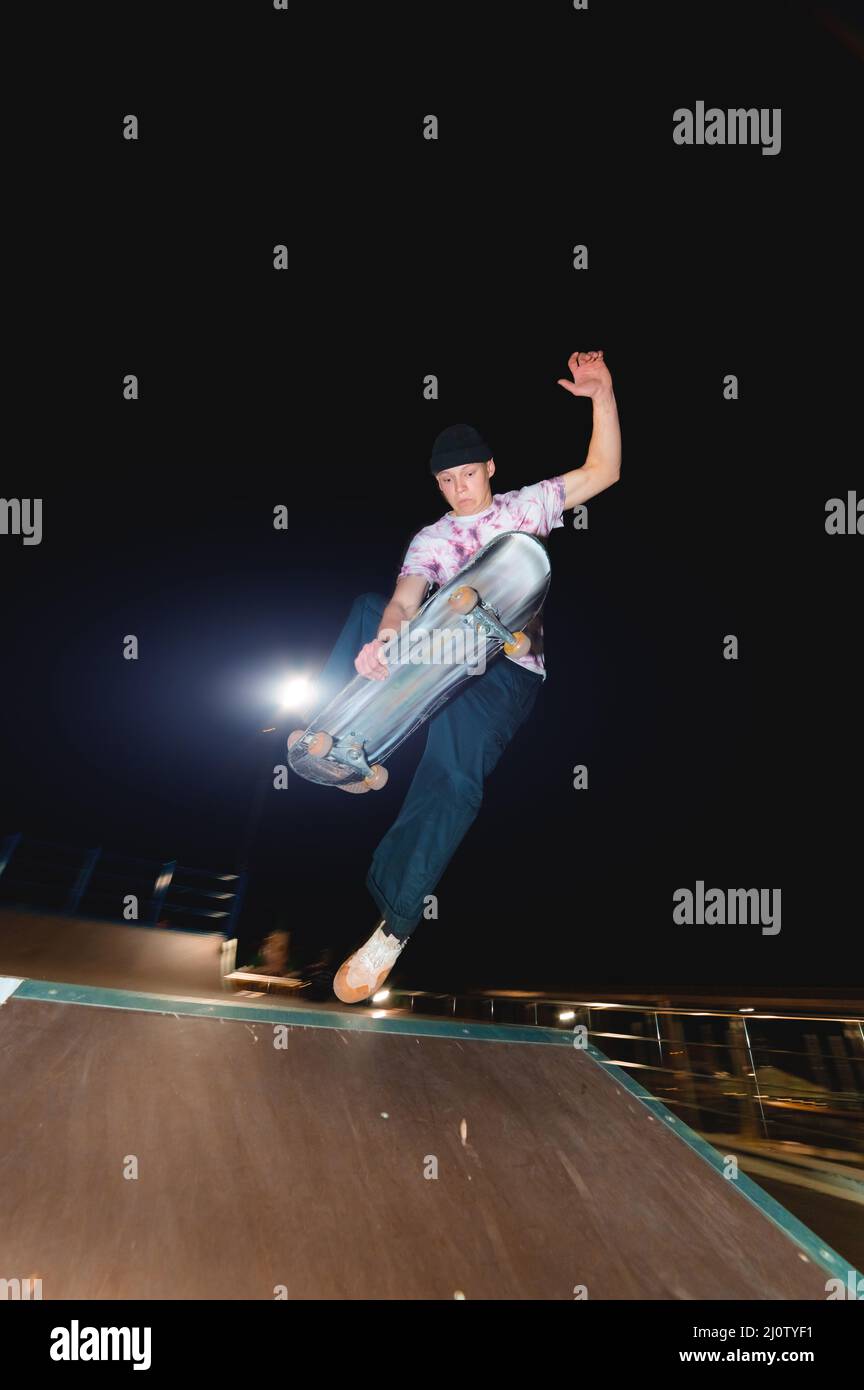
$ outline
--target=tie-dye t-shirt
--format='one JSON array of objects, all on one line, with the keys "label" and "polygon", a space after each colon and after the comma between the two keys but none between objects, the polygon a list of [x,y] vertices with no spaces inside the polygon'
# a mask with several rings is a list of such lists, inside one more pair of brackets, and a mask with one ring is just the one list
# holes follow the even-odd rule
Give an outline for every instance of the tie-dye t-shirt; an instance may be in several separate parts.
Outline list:
[{"label": "tie-dye t-shirt", "polygon": [[[492,504],[481,512],[463,517],[446,514],[433,524],[422,529],[415,535],[407,549],[398,578],[416,574],[428,579],[427,598],[431,588],[443,586],[468,562],[474,553],[500,532],[520,530],[545,538],[552,529],[563,526],[565,487],[563,475],[521,489],[493,496]],[[542,621],[539,613],[524,630],[531,640],[531,647],[527,655],[519,659],[507,658],[545,679]]]}]

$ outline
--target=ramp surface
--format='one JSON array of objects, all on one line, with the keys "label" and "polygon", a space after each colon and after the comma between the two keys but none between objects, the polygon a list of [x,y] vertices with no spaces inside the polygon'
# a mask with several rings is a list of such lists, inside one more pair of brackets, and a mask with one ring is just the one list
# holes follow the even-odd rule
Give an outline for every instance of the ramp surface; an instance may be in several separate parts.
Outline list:
[{"label": "ramp surface", "polygon": [[290,1299],[572,1299],[582,1287],[590,1299],[824,1299],[827,1278],[845,1278],[849,1266],[749,1180],[726,1181],[717,1154],[594,1049],[576,1050],[568,1033],[295,1009],[177,1000],[24,980],[0,1007],[0,1245],[5,1279],[41,1278],[44,1299],[272,1299],[281,1291]]}]

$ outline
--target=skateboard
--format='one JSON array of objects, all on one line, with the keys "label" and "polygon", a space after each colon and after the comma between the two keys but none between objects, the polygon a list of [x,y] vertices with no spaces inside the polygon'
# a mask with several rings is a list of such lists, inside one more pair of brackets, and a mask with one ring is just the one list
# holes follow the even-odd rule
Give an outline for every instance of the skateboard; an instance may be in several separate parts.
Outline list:
[{"label": "skateboard", "polygon": [[527,532],[509,531],[494,537],[449,581],[430,596],[386,651],[390,673],[382,682],[358,675],[320,711],[305,730],[295,730],[288,736],[288,766],[306,780],[358,793],[382,789],[389,776],[382,762],[469,679],[482,679],[485,666],[502,651],[518,659],[530,649],[530,639],[522,629],[541,611],[551,578],[547,549],[539,538]]}]

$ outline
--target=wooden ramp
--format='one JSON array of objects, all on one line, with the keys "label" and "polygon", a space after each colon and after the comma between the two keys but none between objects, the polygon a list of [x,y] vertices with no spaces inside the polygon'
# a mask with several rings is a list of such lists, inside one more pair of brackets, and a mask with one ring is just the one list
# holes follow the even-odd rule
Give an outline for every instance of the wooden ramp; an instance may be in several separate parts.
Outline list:
[{"label": "wooden ramp", "polygon": [[66,984],[11,980],[0,1008],[0,1245],[5,1279],[41,1279],[44,1299],[274,1299],[282,1290],[289,1299],[573,1299],[583,1288],[590,1299],[825,1299],[827,1278],[846,1278],[849,1266],[747,1178],[725,1180],[720,1156],[593,1048],[578,1050],[564,1031],[381,1017],[366,1009],[341,1012],[174,999]]},{"label": "wooden ramp", "polygon": [[111,988],[211,997],[222,989],[221,960],[225,936],[218,932],[197,932],[122,923],[14,908],[0,908],[0,975],[45,979]]}]

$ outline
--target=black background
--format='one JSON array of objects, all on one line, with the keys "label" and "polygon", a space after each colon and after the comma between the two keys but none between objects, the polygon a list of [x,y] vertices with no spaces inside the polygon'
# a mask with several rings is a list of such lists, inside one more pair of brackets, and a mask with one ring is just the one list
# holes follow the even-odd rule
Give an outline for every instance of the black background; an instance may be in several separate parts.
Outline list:
[{"label": "black background", "polygon": [[[4,653],[1,829],[228,870],[238,861],[256,778],[274,761],[258,730],[273,721],[267,682],[293,670],[319,670],[356,593],[391,590],[410,536],[447,509],[427,469],[433,437],[444,425],[467,419],[492,442],[499,493],[555,476],[584,462],[592,409],[557,386],[571,351],[603,347],[613,377],[624,439],[622,481],[589,504],[589,530],[556,529],[549,540],[554,579],[544,613],[548,680],[532,715],[488,782],[484,808],[438,888],[439,919],[420,924],[393,982],[421,987],[860,986],[860,537],[825,534],[825,501],[864,488],[860,459],[860,167],[862,49],[843,5],[571,6],[562,2],[525,7],[244,6],[189,11],[188,27],[160,7],[118,10],[109,23],[113,58],[67,74],[76,99],[27,113],[44,138],[33,181],[51,215],[21,208],[22,253],[42,266],[42,285],[7,377],[23,427],[4,472],[3,495],[43,497],[43,544],[1,536]],[[303,952],[357,945],[376,920],[363,882],[372,851],[396,814],[422,748],[422,731],[394,756],[382,794],[343,798],[298,780],[268,795],[255,843],[241,958],[284,908]],[[708,887],[782,888],[782,932],[672,924],[672,892],[702,879]],[[675,146],[671,113],[700,99],[708,106],[782,108],[782,148]],[[124,634],[138,634],[142,659],[122,661]],[[122,401],[122,377],[138,374],[141,400]],[[573,791],[572,768],[587,763],[591,790]],[[289,271],[272,270],[272,247],[288,244]],[[125,114],[140,117],[139,141],[122,140]],[[588,271],[570,268],[577,243],[589,246]],[[289,506],[288,532],[271,529],[276,505]],[[738,376],[740,400],[722,399],[726,374]],[[439,377],[440,400],[422,399],[428,373]],[[728,633],[740,639],[739,661],[721,656]],[[439,140],[422,139],[427,114],[439,117]]]}]

